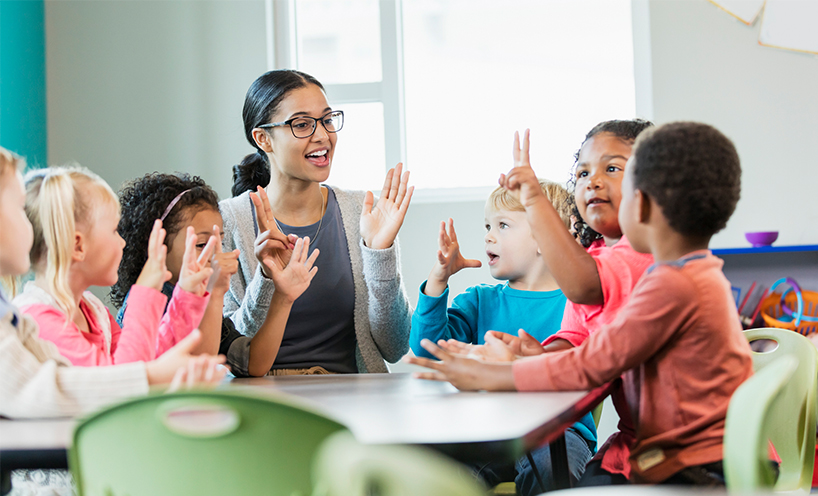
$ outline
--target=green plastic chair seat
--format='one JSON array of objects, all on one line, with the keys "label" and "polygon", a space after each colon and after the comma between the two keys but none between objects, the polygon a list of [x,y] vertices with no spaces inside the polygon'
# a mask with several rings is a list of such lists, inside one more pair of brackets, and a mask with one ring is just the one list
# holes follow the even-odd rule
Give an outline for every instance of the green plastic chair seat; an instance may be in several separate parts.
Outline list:
[{"label": "green plastic chair seat", "polygon": [[413,496],[417,495],[432,496],[485,496],[486,490],[466,468],[441,454],[427,448],[412,446],[378,445],[363,445],[357,442],[349,432],[341,432],[331,436],[321,448],[315,459],[313,472],[315,491],[312,496]]},{"label": "green plastic chair seat", "polygon": [[129,400],[93,414],[79,423],[74,432],[73,445],[69,453],[69,466],[81,495],[192,495],[267,494],[308,496],[312,491],[310,471],[314,455],[323,441],[334,432],[346,431],[346,427],[296,402],[229,391],[190,391],[171,394],[160,394]]}]

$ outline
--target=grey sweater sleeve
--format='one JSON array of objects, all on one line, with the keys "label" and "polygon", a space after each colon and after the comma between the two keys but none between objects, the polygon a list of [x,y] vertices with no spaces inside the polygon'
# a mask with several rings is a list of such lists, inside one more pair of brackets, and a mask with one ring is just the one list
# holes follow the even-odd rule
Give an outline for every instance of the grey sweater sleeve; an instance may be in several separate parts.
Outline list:
[{"label": "grey sweater sleeve", "polygon": [[225,236],[223,243],[223,251],[231,251],[239,247],[241,252],[239,258],[239,271],[231,278],[229,291],[225,294],[223,314],[232,320],[237,330],[248,337],[254,336],[266,318],[274,289],[274,282],[264,276],[254,254],[254,243],[255,237],[254,218],[247,193],[219,202],[223,219]]},{"label": "grey sweater sleeve", "polygon": [[363,272],[368,292],[370,331],[374,341],[384,359],[391,363],[395,363],[408,352],[412,311],[402,281],[400,266],[400,251],[397,237],[391,248],[380,250],[374,250],[364,246],[363,239],[359,237],[363,266]]}]

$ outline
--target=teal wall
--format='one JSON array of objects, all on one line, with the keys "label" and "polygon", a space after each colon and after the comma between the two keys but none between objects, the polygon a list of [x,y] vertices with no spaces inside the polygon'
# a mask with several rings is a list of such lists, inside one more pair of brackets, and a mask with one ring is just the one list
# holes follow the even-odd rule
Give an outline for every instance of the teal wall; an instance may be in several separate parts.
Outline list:
[{"label": "teal wall", "polygon": [[29,167],[47,166],[47,121],[44,0],[0,0],[0,145],[26,158]]}]

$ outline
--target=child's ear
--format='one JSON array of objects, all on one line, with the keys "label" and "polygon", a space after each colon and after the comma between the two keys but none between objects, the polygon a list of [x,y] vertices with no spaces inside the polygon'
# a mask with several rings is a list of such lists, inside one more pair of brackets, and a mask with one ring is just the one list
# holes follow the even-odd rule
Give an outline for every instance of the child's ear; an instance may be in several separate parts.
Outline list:
[{"label": "child's ear", "polygon": [[647,194],[640,190],[635,191],[638,208],[639,217],[638,219],[639,223],[647,223],[650,219],[652,207],[653,207],[651,198]]},{"label": "child's ear", "polygon": [[272,146],[269,134],[264,130],[259,128],[255,128],[252,132],[253,139],[259,148],[268,153],[272,153]]},{"label": "child's ear", "polygon": [[72,251],[72,261],[77,262],[85,261],[84,260],[86,256],[84,235],[77,230],[74,234],[74,243]]}]

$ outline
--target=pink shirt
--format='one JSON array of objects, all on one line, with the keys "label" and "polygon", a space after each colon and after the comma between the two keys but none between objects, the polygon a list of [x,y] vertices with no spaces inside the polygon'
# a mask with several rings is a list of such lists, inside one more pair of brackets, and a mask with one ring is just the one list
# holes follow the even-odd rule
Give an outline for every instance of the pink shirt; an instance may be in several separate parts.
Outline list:
[{"label": "pink shirt", "polygon": [[559,353],[550,353],[518,360],[512,366],[517,390],[571,390],[590,389],[623,375],[623,393],[636,429],[629,459],[631,477],[638,481],[661,482],[686,467],[722,460],[724,425],[728,404],[735,389],[752,374],[752,361],[750,349],[737,318],[729,282],[722,273],[723,262],[708,251],[698,251],[674,263],[658,265],[640,280],[627,303],[611,323],[589,337],[582,346]]},{"label": "pink shirt", "polygon": [[163,314],[167,298],[155,289],[134,285],[131,290],[122,328],[121,329],[105,306],[90,292],[85,292],[79,306],[88,323],[90,332],[83,332],[57,308],[49,294],[30,282],[22,294],[14,300],[22,312],[34,318],[39,328],[39,337],[54,343],[61,354],[76,366],[99,366],[153,360],[191,332],[199,323],[206,307],[209,295],[200,297],[176,287],[167,313]]}]

